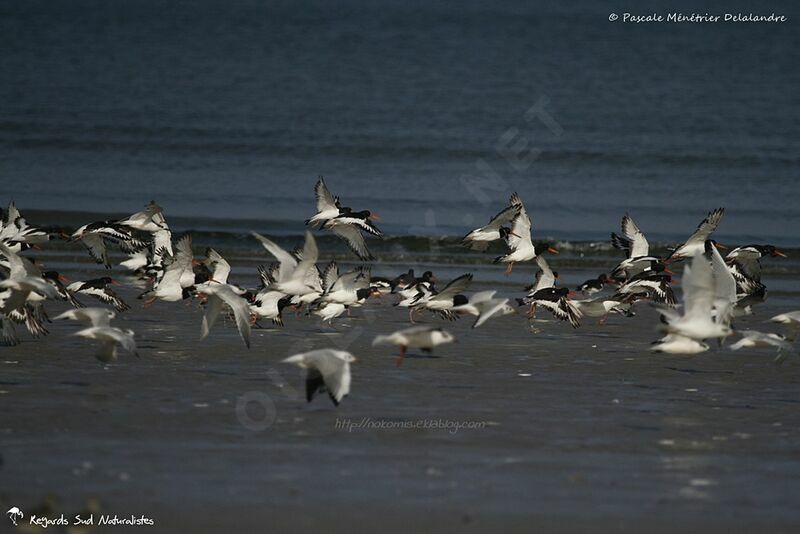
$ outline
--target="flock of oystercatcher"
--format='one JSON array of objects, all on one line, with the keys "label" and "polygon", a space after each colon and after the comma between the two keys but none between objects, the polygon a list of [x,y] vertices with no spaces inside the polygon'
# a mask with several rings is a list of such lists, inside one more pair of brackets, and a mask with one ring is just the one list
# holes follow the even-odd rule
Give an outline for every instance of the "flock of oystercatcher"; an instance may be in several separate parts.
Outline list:
[{"label": "flock of oystercatcher", "polygon": [[[397,294],[396,306],[408,308],[410,323],[425,310],[448,321],[466,315],[475,316],[474,329],[487,321],[518,312],[510,298],[500,298],[494,290],[465,294],[473,280],[473,274],[460,275],[440,289],[431,270],[418,277],[412,269],[392,279],[373,277],[366,263],[342,273],[334,260],[320,269],[318,248],[313,232],[307,229],[302,247],[287,251],[265,236],[252,234],[275,261],[259,268],[260,282],[257,288],[246,288],[228,282],[231,266],[216,250],[208,248],[203,259],[194,258],[191,234],[174,240],[162,208],[153,201],[142,211],[124,219],[99,221],[82,226],[70,235],[51,232],[29,225],[12,202],[0,220],[0,317],[3,345],[12,346],[19,342],[13,324],[23,324],[34,338],[47,334],[46,323],[50,321],[43,305],[49,300],[65,300],[73,308],[53,318],[75,320],[86,325],[73,335],[99,342],[97,358],[105,363],[116,359],[118,348],[138,356],[133,331],[111,325],[117,314],[131,308],[112,288],[119,283],[108,276],[73,283],[56,271],[48,270],[26,251],[43,247],[53,237],[83,244],[94,261],[110,270],[109,247],[116,247],[129,257],[118,265],[132,272],[147,289],[139,296],[145,308],[158,301],[175,302],[196,298],[204,307],[200,338],[207,337],[223,311],[233,318],[244,343],[249,348],[251,327],[266,319],[282,327],[284,309],[302,310],[328,323],[378,295]],[[531,236],[531,221],[521,198],[515,192],[507,205],[484,226],[471,231],[461,241],[465,247],[484,252],[493,241],[504,241],[508,251],[493,261],[506,264],[510,274],[515,264],[534,261],[538,268],[535,279],[517,303],[532,321],[540,308],[577,328],[584,317],[598,318],[603,324],[611,313],[632,316],[635,304],[647,300],[660,311],[662,336],[650,350],[675,354],[695,354],[710,350],[709,341],[718,340],[719,345],[734,332],[733,319],[753,312],[753,307],[765,299],[767,290],[761,279],[761,258],[786,256],[772,245],[742,245],[721,256],[722,245],[710,238],[725,214],[722,208],[711,211],[692,235],[663,259],[652,254],[645,235],[628,214],[622,218],[621,233],[611,233],[612,244],[627,255],[612,270],[580,285],[575,291],[558,285],[558,274],[551,269],[542,253],[558,253],[552,246],[536,247]],[[364,236],[382,237],[375,213],[343,206],[320,176],[315,187],[317,213],[305,221],[308,227],[337,235],[363,263],[374,260]],[[307,370],[307,401],[324,390],[337,405],[350,390],[350,365],[355,356],[343,350],[318,349],[284,359]],[[429,352],[456,339],[446,329],[429,325],[418,325],[374,338],[373,345],[388,344],[399,347],[398,366],[409,348]],[[800,310],[772,317],[771,321],[787,325],[787,336],[744,329],[730,348],[776,347],[778,363],[787,356],[800,328]],[[669,266],[684,260],[681,305],[672,290],[673,274]],[[79,298],[92,297],[108,307],[84,307]]]}]

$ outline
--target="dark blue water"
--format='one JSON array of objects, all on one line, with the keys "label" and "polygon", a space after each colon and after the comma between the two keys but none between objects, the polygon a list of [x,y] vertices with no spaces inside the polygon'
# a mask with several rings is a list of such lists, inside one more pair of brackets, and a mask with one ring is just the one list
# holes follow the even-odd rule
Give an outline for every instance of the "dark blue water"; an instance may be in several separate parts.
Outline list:
[{"label": "dark blue water", "polygon": [[[609,9],[592,2],[410,2],[406,1],[280,2],[73,1],[60,3],[6,0],[0,8],[0,202],[12,197],[24,208],[132,212],[154,197],[174,216],[301,221],[313,212],[312,184],[320,173],[348,205],[376,210],[391,233],[460,234],[497,212],[512,190],[520,191],[532,214],[535,235],[579,240],[605,238],[628,210],[653,239],[677,239],[689,233],[708,210],[723,205],[729,209],[718,236],[735,241],[769,240],[778,244],[800,245],[800,175],[800,72],[800,8],[786,3],[694,7],[698,12],[775,12],[789,16],[787,24],[628,24],[608,22]],[[636,12],[692,10],[690,4],[643,3]],[[523,158],[513,161],[497,145],[519,145]]]}]

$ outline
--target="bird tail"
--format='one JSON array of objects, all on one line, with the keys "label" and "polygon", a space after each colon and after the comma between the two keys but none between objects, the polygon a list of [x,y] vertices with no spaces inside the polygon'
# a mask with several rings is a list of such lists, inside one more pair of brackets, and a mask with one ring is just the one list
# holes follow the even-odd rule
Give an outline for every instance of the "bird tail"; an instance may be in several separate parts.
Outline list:
[{"label": "bird tail", "polygon": [[497,256],[493,261],[493,263],[496,264],[503,262],[507,255]]}]

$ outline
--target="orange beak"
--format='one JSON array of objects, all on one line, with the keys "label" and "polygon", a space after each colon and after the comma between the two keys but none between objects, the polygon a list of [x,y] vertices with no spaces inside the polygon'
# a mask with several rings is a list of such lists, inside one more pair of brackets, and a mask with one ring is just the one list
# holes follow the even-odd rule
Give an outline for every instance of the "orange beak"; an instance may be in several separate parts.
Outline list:
[{"label": "orange beak", "polygon": [[121,284],[119,282],[112,279],[111,282],[112,285],[115,285],[120,286]]},{"label": "orange beak", "polygon": [[547,248],[547,251],[553,254],[559,254],[558,250],[551,246]]},{"label": "orange beak", "polygon": [[783,252],[776,249],[774,252],[775,255],[781,257],[787,257],[787,255]]},{"label": "orange beak", "polygon": [[508,231],[508,234],[518,238],[520,238],[522,237],[517,234],[511,231]]},{"label": "orange beak", "polygon": [[667,268],[665,268],[663,272],[668,274],[670,275],[674,275],[674,272],[670,270]]},{"label": "orange beak", "polygon": [[371,220],[375,220],[376,221],[380,220],[380,218],[377,214],[373,213],[371,213],[368,218]]},{"label": "orange beak", "polygon": [[719,243],[715,242],[714,245],[718,250],[728,250],[728,247],[725,246]]},{"label": "orange beak", "polygon": [[67,284],[70,283],[70,280],[66,277],[60,274],[58,276],[58,280],[63,283]]}]

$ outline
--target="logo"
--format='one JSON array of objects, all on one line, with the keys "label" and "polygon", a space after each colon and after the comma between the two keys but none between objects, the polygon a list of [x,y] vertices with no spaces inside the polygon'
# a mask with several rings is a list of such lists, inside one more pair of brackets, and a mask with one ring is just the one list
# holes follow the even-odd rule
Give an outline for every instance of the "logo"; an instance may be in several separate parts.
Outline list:
[{"label": "logo", "polygon": [[14,526],[17,526],[17,519],[24,519],[24,513],[17,507],[13,507],[6,512]]}]

